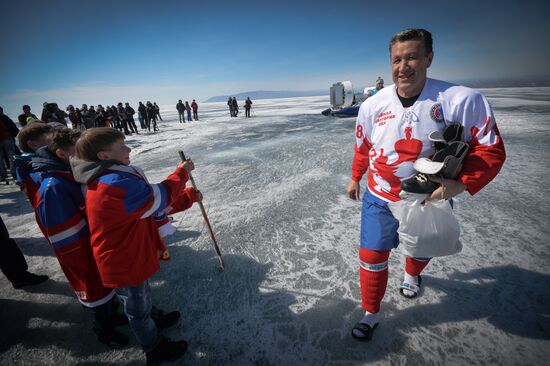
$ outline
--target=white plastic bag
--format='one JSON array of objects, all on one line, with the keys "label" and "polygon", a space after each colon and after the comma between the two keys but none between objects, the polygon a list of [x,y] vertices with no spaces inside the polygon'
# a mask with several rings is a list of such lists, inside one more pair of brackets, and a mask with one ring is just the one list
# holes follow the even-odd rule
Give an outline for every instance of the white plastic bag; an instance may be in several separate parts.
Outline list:
[{"label": "white plastic bag", "polygon": [[391,211],[394,216],[399,222],[398,232],[400,241],[400,247],[406,255],[413,257],[437,257],[446,256],[458,253],[463,249],[459,239],[460,233],[459,223],[453,213],[449,201],[443,200],[425,201],[426,195],[406,199],[388,204]]}]

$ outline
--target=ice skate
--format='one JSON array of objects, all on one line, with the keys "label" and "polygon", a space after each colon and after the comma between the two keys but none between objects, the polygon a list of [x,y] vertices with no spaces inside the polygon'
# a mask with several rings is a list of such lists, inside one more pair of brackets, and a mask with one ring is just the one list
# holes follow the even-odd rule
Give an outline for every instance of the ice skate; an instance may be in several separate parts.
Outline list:
[{"label": "ice skate", "polygon": [[450,124],[443,132],[435,131],[428,136],[436,152],[431,159],[425,158],[421,158],[414,162],[414,169],[420,173],[415,176],[406,180],[401,183],[401,189],[406,192],[413,193],[424,193],[429,194],[439,187],[439,184],[430,181],[428,175],[437,175],[449,179],[456,179],[461,171],[463,161],[467,153],[469,146],[462,141],[463,126],[459,124]]}]

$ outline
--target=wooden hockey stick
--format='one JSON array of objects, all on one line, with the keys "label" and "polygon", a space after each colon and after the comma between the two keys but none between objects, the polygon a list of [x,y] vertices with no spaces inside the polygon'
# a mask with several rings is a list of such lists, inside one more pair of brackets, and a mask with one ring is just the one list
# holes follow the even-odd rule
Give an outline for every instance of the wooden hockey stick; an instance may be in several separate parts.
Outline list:
[{"label": "wooden hockey stick", "polygon": [[[219,260],[220,266],[221,271],[225,270],[222,255],[220,250],[215,236],[202,201],[198,202],[203,217],[208,227],[213,244]],[[194,189],[197,190],[196,184],[192,175],[189,171],[189,178]],[[180,150],[179,153],[182,163],[187,160],[183,151]]]}]

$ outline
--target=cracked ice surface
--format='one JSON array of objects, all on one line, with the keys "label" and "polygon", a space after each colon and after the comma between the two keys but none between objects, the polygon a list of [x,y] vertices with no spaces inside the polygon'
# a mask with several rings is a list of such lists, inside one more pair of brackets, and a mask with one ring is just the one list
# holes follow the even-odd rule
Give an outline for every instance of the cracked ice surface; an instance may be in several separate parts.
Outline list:
[{"label": "cracked ice surface", "polygon": [[[318,113],[329,104],[326,96],[254,101],[254,119],[230,118],[225,103],[201,104],[198,122],[180,124],[173,106],[161,107],[160,133],[128,137],[132,162],[143,168],[151,182],[159,182],[173,170],[179,158],[177,152],[180,148],[195,161],[194,177],[204,196],[204,203],[225,259],[226,271],[218,273],[216,256],[197,206],[173,217],[179,231],[167,240],[172,257],[152,279],[154,303],[165,309],[178,309],[183,314],[181,324],[165,332],[169,337],[189,339],[190,348],[183,361],[195,365],[301,365],[324,364],[347,365],[382,364],[543,364],[550,356],[550,221],[550,189],[547,184],[550,129],[550,88],[484,89],[492,104],[509,155],[501,174],[475,197],[461,195],[455,209],[461,225],[464,250],[458,255],[433,260],[425,271],[423,295],[415,300],[406,300],[397,294],[402,275],[403,259],[398,249],[391,256],[388,288],[382,305],[383,317],[371,344],[356,343],[348,333],[361,314],[357,258],[360,205],[344,196],[353,153],[355,119],[326,118]],[[74,299],[63,275],[35,223],[30,207],[13,185],[0,187],[0,212],[11,234],[25,253],[32,272],[49,274],[53,280],[26,291],[13,290],[5,278],[0,278],[2,331],[0,352],[8,364],[124,364],[144,359],[135,340],[123,351],[109,351],[97,344],[90,330],[91,320]]]}]

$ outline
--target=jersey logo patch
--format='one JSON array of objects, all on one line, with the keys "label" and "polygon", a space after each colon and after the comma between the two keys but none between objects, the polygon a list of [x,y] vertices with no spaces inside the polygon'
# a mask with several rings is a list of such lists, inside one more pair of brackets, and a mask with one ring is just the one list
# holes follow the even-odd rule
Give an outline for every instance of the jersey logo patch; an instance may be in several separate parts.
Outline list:
[{"label": "jersey logo patch", "polygon": [[444,121],[443,111],[442,110],[441,103],[437,103],[432,106],[431,111],[430,113],[431,117],[435,122],[440,123]]},{"label": "jersey logo patch", "polygon": [[392,111],[387,111],[379,113],[376,117],[375,122],[378,126],[380,126],[387,124],[386,123],[391,121],[391,120],[396,118],[395,114],[392,113]]}]

